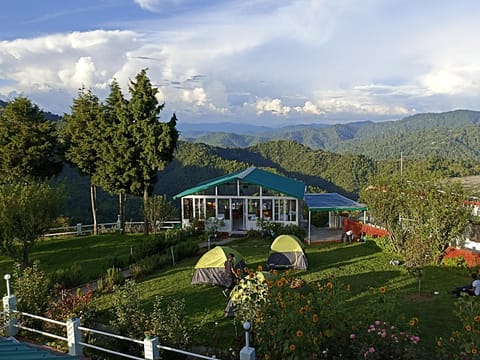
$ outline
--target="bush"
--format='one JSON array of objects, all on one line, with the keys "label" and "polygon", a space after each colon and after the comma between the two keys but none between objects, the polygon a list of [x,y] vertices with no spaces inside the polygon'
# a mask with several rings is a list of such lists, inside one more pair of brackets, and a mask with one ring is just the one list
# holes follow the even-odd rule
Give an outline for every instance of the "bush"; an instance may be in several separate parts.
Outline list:
[{"label": "bush", "polygon": [[419,322],[414,318],[409,321],[409,324],[403,327],[399,327],[389,322],[377,320],[371,323],[361,324],[352,327],[352,330],[349,336],[351,354],[346,358],[385,359],[419,359],[419,347],[420,337],[415,334],[415,326]]},{"label": "bush", "polygon": [[285,234],[286,235],[294,235],[299,239],[302,241],[304,240],[306,236],[306,232],[305,231],[302,227],[295,225],[286,225],[288,226],[283,226],[281,227],[277,230],[278,232],[277,236]]},{"label": "bush", "polygon": [[115,267],[116,268],[123,268],[125,267],[125,263],[117,256],[108,256],[104,261],[103,267],[104,271],[107,271],[107,269]]},{"label": "bush", "polygon": [[129,266],[129,268],[132,278],[136,279],[152,274],[154,271],[171,263],[170,255],[164,254],[162,255],[155,255],[147,257]]},{"label": "bush", "polygon": [[188,325],[185,300],[183,299],[166,299],[158,295],[153,302],[153,309],[148,320],[148,327],[150,335],[156,335],[159,339],[160,343],[173,347],[185,349],[191,345],[192,333]]},{"label": "bush", "polygon": [[51,279],[52,283],[57,285],[62,288],[66,289],[67,288],[72,288],[79,285],[83,282],[82,269],[80,264],[74,262],[69,269],[59,269],[55,271],[51,274]]},{"label": "bush", "polygon": [[448,267],[455,268],[465,269],[469,266],[463,256],[457,256],[452,258],[448,258],[444,257],[441,262],[441,265]]},{"label": "bush", "polygon": [[469,360],[480,359],[480,303],[475,296],[461,296],[455,303],[455,308],[454,313],[460,321],[461,327],[460,329],[453,331],[449,339],[438,338],[437,343],[437,354],[439,359]]},{"label": "bush", "polygon": [[17,307],[19,311],[40,315],[46,310],[53,294],[51,283],[51,279],[47,276],[45,272],[41,270],[38,262],[36,262],[30,267],[22,268],[20,264],[15,264],[13,274],[13,288],[18,300]]},{"label": "bush", "polygon": [[174,246],[175,261],[179,261],[182,259],[190,257],[196,255],[199,249],[198,242],[189,241],[185,241],[179,243]]}]

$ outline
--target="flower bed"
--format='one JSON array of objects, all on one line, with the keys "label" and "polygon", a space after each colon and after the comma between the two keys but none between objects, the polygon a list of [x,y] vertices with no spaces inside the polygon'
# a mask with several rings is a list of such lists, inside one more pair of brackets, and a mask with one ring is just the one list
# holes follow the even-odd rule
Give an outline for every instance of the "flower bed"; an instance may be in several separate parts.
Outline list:
[{"label": "flower bed", "polygon": [[463,257],[468,265],[468,267],[480,266],[480,254],[466,249],[458,249],[454,247],[449,247],[446,251],[444,258],[455,258],[459,256]]}]

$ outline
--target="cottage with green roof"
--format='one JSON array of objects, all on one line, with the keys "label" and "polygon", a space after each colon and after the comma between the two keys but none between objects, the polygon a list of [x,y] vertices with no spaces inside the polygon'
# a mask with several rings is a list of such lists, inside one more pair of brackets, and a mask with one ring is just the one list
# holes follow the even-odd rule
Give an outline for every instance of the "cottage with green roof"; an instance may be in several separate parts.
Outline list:
[{"label": "cottage with green roof", "polygon": [[277,222],[283,225],[299,225],[301,218],[301,202],[304,196],[305,186],[303,182],[259,169],[255,167],[251,167],[244,170],[213,179],[186,190],[173,197],[181,199],[182,222],[183,227],[191,226],[194,220],[209,221],[217,219],[220,226],[217,231],[232,233],[243,232],[252,229],[258,229],[258,219]]}]

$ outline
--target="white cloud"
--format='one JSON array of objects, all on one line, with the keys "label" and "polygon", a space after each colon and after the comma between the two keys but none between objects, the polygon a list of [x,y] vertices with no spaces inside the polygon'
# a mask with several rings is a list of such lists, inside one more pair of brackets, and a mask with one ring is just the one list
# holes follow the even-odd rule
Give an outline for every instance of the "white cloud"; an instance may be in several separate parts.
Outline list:
[{"label": "white cloud", "polygon": [[286,115],[291,111],[291,107],[282,105],[282,103],[280,99],[276,98],[277,99],[259,99],[257,100],[255,105],[256,109],[258,115],[268,112],[277,115]]},{"label": "white cloud", "polygon": [[314,104],[310,101],[306,101],[304,105],[302,106],[296,106],[294,107],[295,111],[299,112],[300,113],[304,113],[316,115],[320,115],[325,114],[322,110],[320,110],[318,106]]}]

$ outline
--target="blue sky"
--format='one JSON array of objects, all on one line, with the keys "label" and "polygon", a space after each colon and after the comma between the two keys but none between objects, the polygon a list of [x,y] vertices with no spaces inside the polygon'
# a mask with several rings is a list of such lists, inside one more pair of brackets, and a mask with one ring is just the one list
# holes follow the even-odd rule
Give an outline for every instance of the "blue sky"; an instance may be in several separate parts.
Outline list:
[{"label": "blue sky", "polygon": [[174,111],[183,122],[237,122],[268,125],[316,123],[340,123],[364,120],[393,120],[422,112],[439,112],[462,108],[480,110],[480,3],[476,0],[361,0],[221,0],[216,1],[198,0],[17,0],[2,3],[0,15],[0,99],[9,100],[22,93],[45,110],[61,114],[69,111],[72,100],[81,86],[89,87],[102,99],[107,95],[110,81],[115,77],[127,92],[129,80],[143,68],[148,68],[149,77],[159,89],[159,100],[167,103],[162,116],[167,120]]}]

